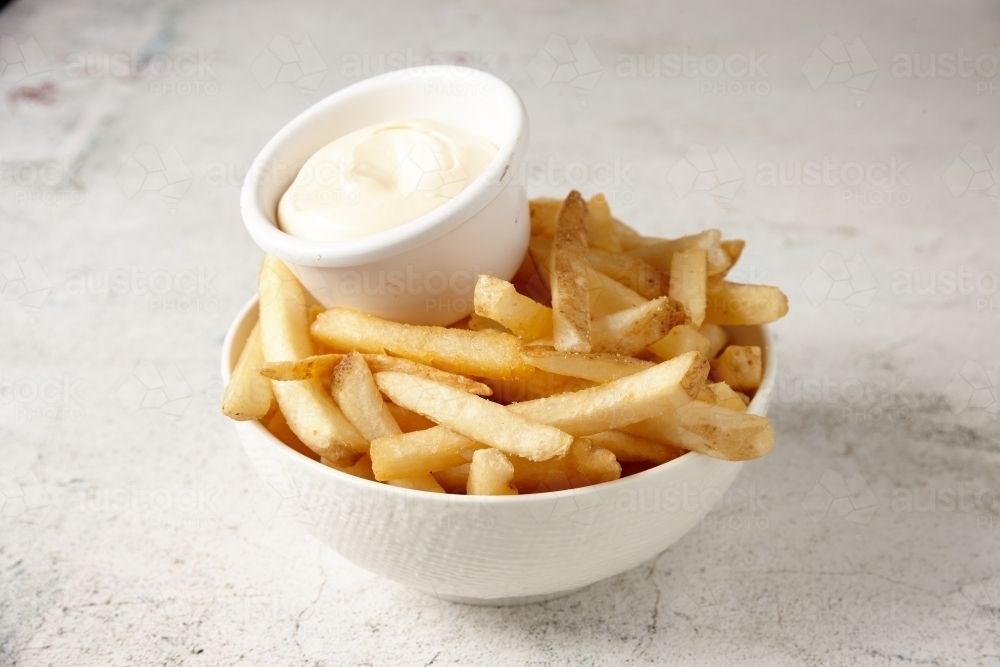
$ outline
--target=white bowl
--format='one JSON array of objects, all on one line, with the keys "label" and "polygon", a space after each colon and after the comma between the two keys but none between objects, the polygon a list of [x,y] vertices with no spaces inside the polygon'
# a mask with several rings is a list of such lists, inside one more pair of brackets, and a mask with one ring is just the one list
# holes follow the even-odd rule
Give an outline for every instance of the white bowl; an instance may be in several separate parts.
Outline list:
[{"label": "white bowl", "polygon": [[[258,473],[284,500],[297,506],[297,517],[307,530],[346,559],[371,572],[443,599],[466,603],[506,605],[538,601],[562,595],[630,569],[656,556],[694,527],[722,499],[743,465],[691,452],[660,466],[608,483],[564,491],[508,497],[449,495],[409,490],[361,479],[323,465],[290,449],[255,421],[234,422],[243,446]],[[761,346],[764,360],[764,380],[747,410],[765,416],[775,381],[776,361],[771,339],[765,327],[728,327],[731,343]],[[222,378],[226,383],[257,317],[256,297],[235,317],[222,349]]]},{"label": "white bowl", "polygon": [[[530,237],[529,213],[522,170],[529,137],[526,109],[516,92],[496,76],[474,69],[451,66],[431,66],[394,71],[354,84],[323,99],[293,119],[267,143],[250,168],[241,192],[241,214],[250,236],[266,252],[286,262],[306,288],[323,306],[348,305],[385,318],[417,324],[450,324],[472,312],[472,291],[480,273],[511,278],[524,256]],[[428,118],[485,138],[500,148],[496,157],[478,178],[446,204],[402,226],[361,238],[324,242],[299,239],[278,229],[276,215],[278,202],[305,162],[321,147],[348,133],[374,124],[406,118]]]}]

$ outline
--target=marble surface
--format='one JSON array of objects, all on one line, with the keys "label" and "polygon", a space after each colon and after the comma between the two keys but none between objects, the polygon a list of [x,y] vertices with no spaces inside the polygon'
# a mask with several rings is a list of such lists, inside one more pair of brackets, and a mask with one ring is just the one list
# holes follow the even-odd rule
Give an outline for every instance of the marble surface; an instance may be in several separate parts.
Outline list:
[{"label": "marble surface", "polygon": [[[263,6],[236,2],[19,0],[0,12],[3,99],[0,105],[0,665],[314,665],[841,664],[1000,664],[1000,425],[997,157],[1000,17],[990,3],[802,3],[779,5],[656,3],[335,3],[295,0]],[[289,118],[325,95],[387,68],[460,61],[493,71],[516,87],[529,109],[533,134],[526,177],[532,195],[606,191],[620,217],[651,233],[678,235],[712,225],[750,242],[736,273],[740,280],[777,284],[790,296],[791,312],[776,328],[782,361],[773,417],[778,439],[774,454],[746,466],[722,507],[667,552],[641,567],[557,601],[517,608],[470,608],[430,599],[363,572],[314,542],[250,468],[232,428],[219,414],[218,354],[227,323],[251,294],[260,254],[243,229],[238,212],[239,182],[259,148]]]}]

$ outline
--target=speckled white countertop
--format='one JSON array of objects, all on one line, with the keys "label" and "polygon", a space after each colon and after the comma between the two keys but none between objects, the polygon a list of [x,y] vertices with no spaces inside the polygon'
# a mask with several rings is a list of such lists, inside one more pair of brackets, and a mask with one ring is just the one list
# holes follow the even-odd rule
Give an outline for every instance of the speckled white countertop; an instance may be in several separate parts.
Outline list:
[{"label": "speckled white countertop", "polygon": [[[171,665],[1000,664],[1000,425],[997,144],[1000,139],[1000,17],[989,3],[877,5],[866,2],[703,6],[677,3],[364,4],[291,0],[266,7],[238,2],[17,2],[0,12],[0,162],[0,665]],[[772,414],[779,441],[773,454],[745,467],[723,507],[654,562],[554,602],[517,608],[469,608],[431,599],[357,569],[310,538],[248,464],[231,425],[219,415],[218,352],[229,321],[252,293],[260,253],[244,231],[238,212],[239,184],[251,159],[277,128],[314,101],[369,74],[444,59],[486,68],[512,83],[525,99],[533,127],[528,182],[532,195],[604,190],[622,218],[651,233],[678,235],[711,225],[750,242],[736,276],[782,286],[792,311],[778,326],[781,382]]]}]

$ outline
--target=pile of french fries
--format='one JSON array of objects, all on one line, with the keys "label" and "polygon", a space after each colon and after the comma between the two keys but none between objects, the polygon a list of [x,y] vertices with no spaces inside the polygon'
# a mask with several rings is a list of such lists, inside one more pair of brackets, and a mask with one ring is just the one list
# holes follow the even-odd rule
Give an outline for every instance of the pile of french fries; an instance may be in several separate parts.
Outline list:
[{"label": "pile of french fries", "polygon": [[300,284],[283,262],[266,256],[259,277],[259,318],[236,365],[223,399],[223,413],[236,420],[256,419],[289,447],[338,470],[369,480],[421,491],[494,495],[543,492],[603,483],[659,465],[690,451],[730,461],[754,459],[773,449],[774,433],[767,418],[748,414],[745,408],[763,378],[760,348],[728,344],[724,325],[769,324],[787,313],[787,299],[776,287],[730,283],[724,278],[745,247],[742,240],[722,240],[718,229],[670,240],[642,236],[613,217],[602,194],[585,201],[575,190],[564,200],[540,199],[530,202],[532,236],[528,253],[512,282],[480,275],[474,294],[475,313],[451,327],[417,326],[388,321],[349,308],[313,306]]}]

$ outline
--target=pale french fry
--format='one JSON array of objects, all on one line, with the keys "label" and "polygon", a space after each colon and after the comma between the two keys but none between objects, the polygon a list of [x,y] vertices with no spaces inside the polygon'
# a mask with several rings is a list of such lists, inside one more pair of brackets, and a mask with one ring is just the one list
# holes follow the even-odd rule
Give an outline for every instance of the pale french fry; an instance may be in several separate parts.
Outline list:
[{"label": "pale french fry", "polygon": [[576,438],[566,455],[545,461],[535,462],[516,456],[508,457],[514,469],[513,483],[521,493],[532,493],[561,490],[581,487],[618,479],[621,473],[621,468],[612,452],[603,448],[595,447],[588,438]]},{"label": "pale french fry", "polygon": [[559,456],[567,451],[574,438],[560,430],[532,420],[508,408],[439,383],[400,373],[385,372],[376,374],[375,378],[379,387],[393,402],[423,415],[459,434],[509,453],[535,460],[543,460]]},{"label": "pale french fry", "polygon": [[367,454],[359,458],[357,462],[349,466],[343,466],[339,465],[335,462],[321,458],[321,463],[327,466],[348,474],[372,481],[376,481],[372,469],[372,463],[370,458]]},{"label": "pale french fry", "polygon": [[708,293],[705,321],[712,324],[733,325],[742,325],[765,324],[775,321],[788,313],[787,297],[775,286],[739,284],[723,281],[717,289]]},{"label": "pale french fry", "polygon": [[[720,249],[721,233],[718,229],[710,229],[692,235],[638,246],[626,251],[631,255],[647,262],[662,272],[670,272],[672,257],[674,253],[697,247],[708,250],[714,247]],[[709,270],[710,274],[716,273]]]},{"label": "pale french fry", "polygon": [[323,312],[310,329],[316,339],[336,349],[382,354],[388,353],[450,372],[495,378],[511,378],[531,372],[531,368],[521,360],[519,340],[514,335],[491,332],[478,332],[440,327],[402,324],[385,320],[351,309],[336,307]]},{"label": "pale french fry", "polygon": [[474,451],[467,481],[467,495],[517,495],[518,491],[512,483],[514,472],[514,467],[501,450],[491,448]]},{"label": "pale french fry", "polygon": [[557,222],[560,211],[563,205],[563,200],[552,198],[537,198],[529,201],[529,208],[532,236],[539,236],[551,239],[555,236]]},{"label": "pale french fry", "polygon": [[738,412],[746,412],[748,401],[744,401],[745,395],[735,391],[729,385],[724,382],[718,382],[707,386],[712,389],[715,399],[714,404]]},{"label": "pale french fry", "polygon": [[716,324],[703,324],[699,330],[700,333],[709,340],[709,348],[708,352],[705,356],[710,360],[715,358],[723,349],[728,341],[728,335],[722,327]]},{"label": "pale french fry", "polygon": [[588,215],[587,224],[590,247],[614,253],[621,253],[623,249],[612,222],[611,212],[605,197],[601,192],[591,197],[587,204]]},{"label": "pale french fry", "polygon": [[[382,354],[365,354],[361,355],[372,372],[393,371],[404,372],[423,377],[450,385],[477,395],[488,396],[492,393],[487,385],[460,374],[443,371],[428,365],[400,357],[394,357]],[[332,352],[331,354],[315,355],[298,361],[263,363],[260,370],[261,375],[270,379],[284,381],[314,378],[326,379],[332,376],[335,368],[346,355]]]},{"label": "pale french fry", "polygon": [[732,389],[740,391],[751,391],[757,389],[761,383],[763,370],[761,352],[760,348],[756,346],[745,346],[729,345],[718,358],[711,361],[713,379],[728,384]]},{"label": "pale french fry", "polygon": [[672,328],[664,337],[650,345],[648,349],[661,358],[670,359],[690,351],[697,351],[710,360],[711,341],[696,329],[688,324],[681,324]]},{"label": "pale french fry", "polygon": [[466,329],[473,331],[489,331],[505,333],[512,333],[511,331],[499,323],[486,317],[480,315],[476,313],[472,313],[466,321]]},{"label": "pale french fry", "polygon": [[511,380],[495,380],[487,378],[482,379],[491,389],[493,393],[492,398],[502,404],[508,404],[576,391],[591,387],[594,383],[585,379],[553,373],[537,368],[533,368],[533,372],[524,377]]},{"label": "pale french fry", "polygon": [[[596,319],[611,313],[644,303],[646,299],[632,289],[608,276],[588,266],[587,271],[587,279],[590,313],[591,319]],[[545,284],[551,286],[551,273],[549,267],[552,244],[551,240],[537,237],[530,240],[529,253],[540,268],[539,275]]]},{"label": "pale french fry", "polygon": [[[299,439],[320,456],[333,461],[353,460],[367,451],[368,442],[347,419],[326,392],[318,378],[293,382],[272,382],[272,390],[289,426]],[[309,334],[307,301],[301,285],[284,263],[270,256],[265,256],[259,279],[259,318],[262,349],[267,362],[300,360],[313,354],[313,344]]]},{"label": "pale french fry", "polygon": [[385,406],[403,433],[427,429],[435,426],[434,422],[427,419],[421,415],[386,401]]},{"label": "pale french fry", "polygon": [[344,414],[365,438],[370,441],[377,438],[400,434],[402,431],[391,415],[384,402],[370,370],[359,352],[351,352],[339,363],[335,369],[330,389],[333,397]]},{"label": "pale french fry", "polygon": [[454,467],[469,462],[473,452],[484,447],[484,445],[440,426],[428,429],[415,431],[396,436],[381,438],[372,441],[370,452],[374,474],[379,481],[392,479],[409,478]]},{"label": "pale french fry", "polygon": [[552,336],[552,310],[528,297],[519,294],[511,283],[486,275],[480,275],[475,288],[474,299],[476,314],[496,321],[523,339],[528,341]]},{"label": "pale french fry", "polygon": [[471,465],[470,463],[465,463],[460,465],[431,473],[437,482],[444,488],[447,493],[466,493],[467,484]]},{"label": "pale french fry", "polygon": [[552,297],[553,338],[556,349],[563,351],[590,352],[590,316],[586,253],[588,243],[587,226],[588,214],[585,202],[576,190],[570,192],[560,211],[550,257],[550,286]]},{"label": "pale french fry", "polygon": [[705,382],[709,369],[708,361],[698,353],[691,352],[629,376],[587,389],[509,405],[507,409],[539,422],[551,425],[575,436],[585,436],[631,424],[677,408],[693,400]]},{"label": "pale french fry", "polygon": [[754,459],[773,450],[774,433],[767,418],[695,401],[671,413],[626,426],[622,430],[628,433],[663,442],[721,459],[734,461]]},{"label": "pale french fry", "polygon": [[624,253],[613,253],[591,247],[587,253],[588,261],[593,269],[611,278],[634,291],[644,298],[653,299],[668,293],[669,276],[661,272],[648,263],[642,260]]},{"label": "pale french fry", "polygon": [[664,337],[669,331],[687,320],[684,307],[677,301],[669,297],[661,297],[643,304],[613,313],[592,322],[591,329],[592,348],[596,351],[625,355],[634,355]]},{"label": "pale french fry", "polygon": [[264,424],[268,431],[287,446],[297,452],[305,456],[314,460],[319,460],[319,455],[314,452],[301,441],[290,428],[284,416],[280,410],[276,410]]},{"label": "pale french fry", "polygon": [[644,236],[634,229],[617,219],[612,217],[612,226],[624,250],[628,251],[641,246],[661,242],[665,239]]},{"label": "pale french fry", "polygon": [[255,324],[234,368],[224,394],[221,408],[223,413],[232,419],[239,421],[265,418],[276,405],[270,382],[259,374],[259,368],[264,361],[263,350],[260,343],[259,324]]},{"label": "pale french fry", "polygon": [[421,491],[440,493],[445,493],[445,491],[432,475],[428,474],[407,478],[389,480],[388,484],[397,487]]},{"label": "pale french fry", "polygon": [[683,304],[689,315],[691,323],[695,328],[700,327],[705,318],[706,304],[707,264],[707,253],[705,249],[696,247],[673,253],[671,264],[669,291],[669,296]]},{"label": "pale french fry", "polygon": [[593,353],[565,353],[541,346],[531,346],[524,348],[523,353],[526,361],[539,369],[564,376],[569,376],[602,383],[618,379],[652,367],[655,363],[615,354]]},{"label": "pale french fry", "polygon": [[720,247],[728,254],[730,261],[730,268],[737,263],[746,245],[745,241],[741,239],[735,239],[733,240],[724,240],[720,241]]},{"label": "pale french fry", "polygon": [[687,450],[664,443],[644,438],[620,431],[604,431],[587,437],[595,445],[611,451],[619,462],[647,462],[659,465],[684,454]]}]

